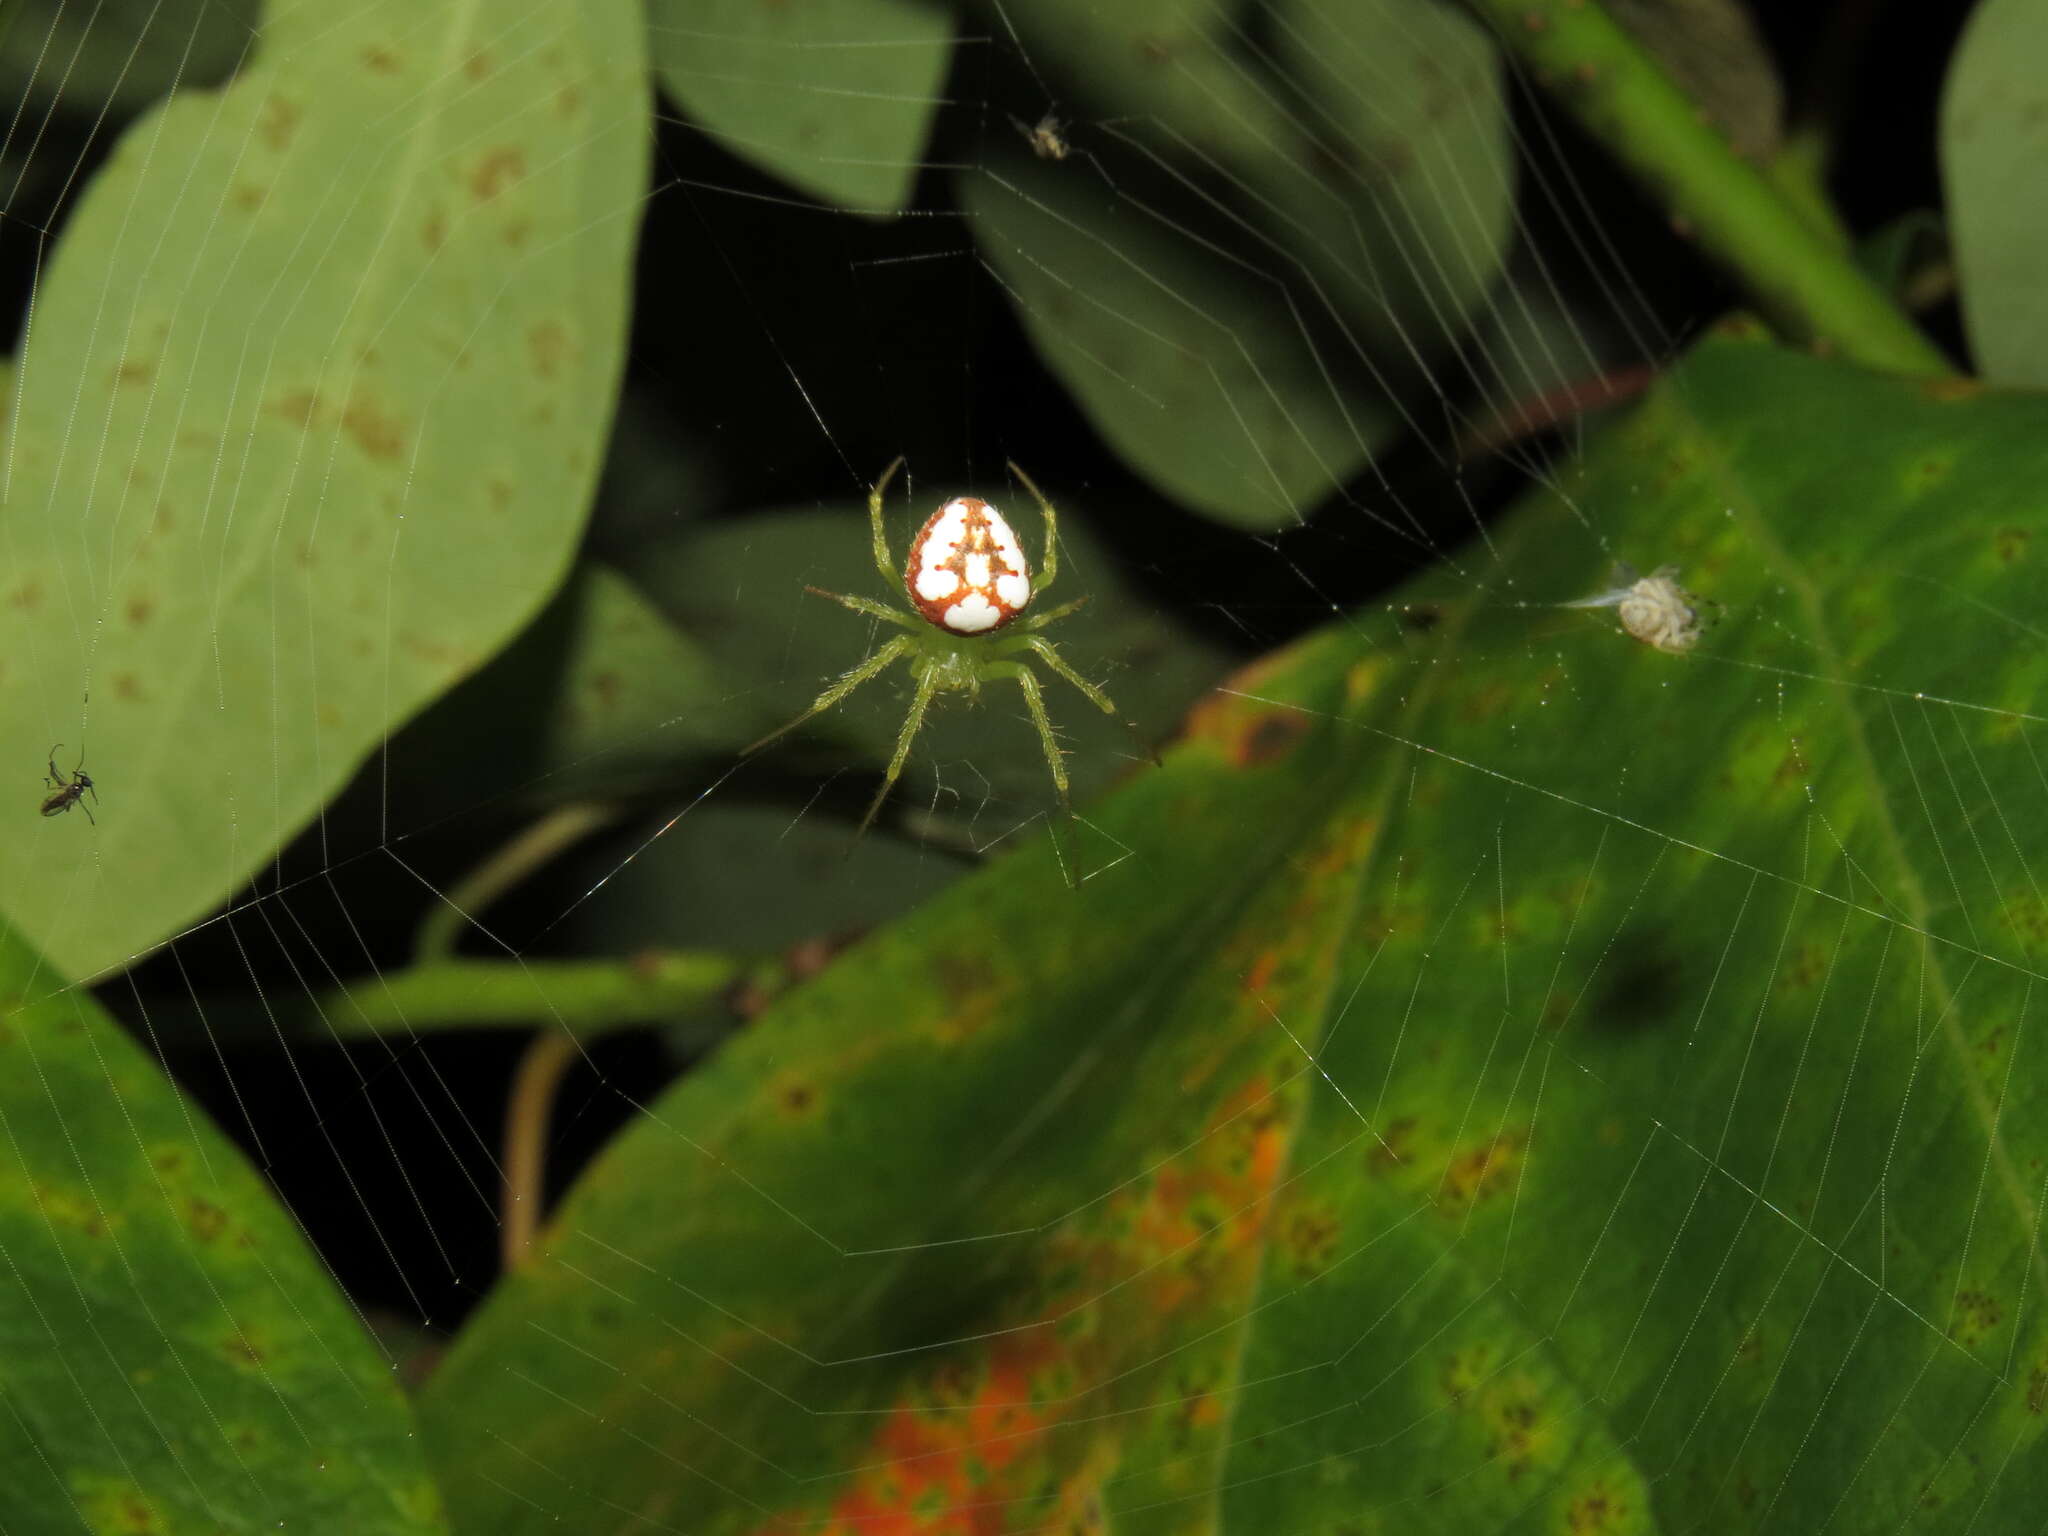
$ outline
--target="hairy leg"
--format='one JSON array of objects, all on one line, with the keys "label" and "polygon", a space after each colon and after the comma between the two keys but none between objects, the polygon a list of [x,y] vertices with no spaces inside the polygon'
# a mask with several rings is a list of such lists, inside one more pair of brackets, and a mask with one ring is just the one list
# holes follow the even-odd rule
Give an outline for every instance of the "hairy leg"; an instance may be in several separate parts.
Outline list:
[{"label": "hairy leg", "polygon": [[868,598],[837,593],[807,585],[805,592],[832,600],[857,613],[889,622],[914,631],[922,627],[924,621],[903,611]]},{"label": "hairy leg", "polygon": [[839,703],[861,685],[878,675],[897,660],[914,653],[914,643],[906,636],[900,636],[890,641],[824,691],[811,706],[788,722],[745,748],[741,757],[750,756],[787,733]]},{"label": "hairy leg", "polygon": [[1050,587],[1056,578],[1058,571],[1058,546],[1055,508],[1025,472],[1012,460],[1006,466],[1032,496],[1041,510],[1045,523],[1045,544],[1042,568],[1034,582],[1034,595]]},{"label": "hairy leg", "polygon": [[1013,636],[1038,631],[1068,616],[1083,606],[1089,598],[1081,597],[1046,611],[1031,614],[1012,625],[1006,633]]},{"label": "hairy leg", "polygon": [[871,489],[868,499],[874,557],[877,568],[892,590],[902,581],[902,571],[893,569],[884,533],[882,510],[886,488],[897,471],[905,461],[900,454],[887,467]]},{"label": "hairy leg", "polygon": [[985,675],[991,677],[1009,676],[1018,684],[1038,732],[1057,791],[1062,810],[1071,817],[1069,789],[1062,753],[1045,709],[1038,680],[1029,667],[1019,662],[995,662],[986,667]]},{"label": "hairy leg", "polygon": [[1101,690],[1081,677],[1060,655],[1049,641],[1035,635],[1021,638],[1022,645],[1040,658],[1052,671],[1078,689],[1099,709],[1113,717],[1117,711],[1114,704]]},{"label": "hairy leg", "polygon": [[884,779],[861,822],[859,832],[864,835],[876,817],[901,773],[930,701],[937,688],[937,673],[926,671],[919,676],[918,685]]}]

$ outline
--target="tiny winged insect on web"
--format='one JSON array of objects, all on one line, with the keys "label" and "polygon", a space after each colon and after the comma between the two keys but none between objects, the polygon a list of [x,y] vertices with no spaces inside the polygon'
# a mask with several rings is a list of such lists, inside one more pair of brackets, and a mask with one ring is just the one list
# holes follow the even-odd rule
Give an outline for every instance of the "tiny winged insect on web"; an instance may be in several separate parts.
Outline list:
[{"label": "tiny winged insect on web", "polygon": [[89,791],[97,803],[97,794],[94,780],[83,771],[83,755],[67,777],[56,767],[55,758],[62,745],[58,743],[50,750],[47,782],[52,791],[41,801],[40,814],[45,817],[66,813],[75,805],[87,815],[89,823],[96,824],[91,808],[84,804],[82,797]]},{"label": "tiny winged insect on web", "polygon": [[1641,576],[1626,562],[1616,562],[1613,586],[1599,594],[1562,605],[1576,608],[1615,607],[1625,633],[1658,650],[1674,654],[1689,652],[1697,643],[1704,628],[1700,600],[1678,583],[1680,567],[1669,565],[1659,567],[1647,576]]},{"label": "tiny winged insect on web", "polygon": [[1057,161],[1066,159],[1073,149],[1064,132],[1065,124],[1053,111],[1048,110],[1035,125],[1028,125],[1014,116],[1010,119],[1039,158]]},{"label": "tiny winged insect on web", "polygon": [[1113,718],[1117,708],[1103,692],[1075,671],[1040,632],[1080,607],[1085,598],[1024,617],[1026,608],[1055,581],[1058,568],[1056,510],[1014,462],[1009,468],[1038,503],[1046,524],[1043,568],[1035,579],[1014,529],[996,507],[974,496],[953,497],[932,514],[910,544],[906,568],[897,570],[887,547],[882,514],[885,490],[904,461],[900,456],[886,468],[867,496],[874,563],[887,583],[902,583],[910,604],[901,608],[862,597],[806,588],[855,612],[903,629],[822,692],[807,710],[744,750],[747,757],[830,708],[900,660],[907,663],[914,685],[913,698],[884,777],[859,826],[862,833],[872,824],[901,773],[930,704],[940,693],[961,692],[975,701],[984,682],[1006,680],[1017,684],[1034,724],[1063,810],[1072,815],[1063,757],[1031,661],[1041,664]]}]

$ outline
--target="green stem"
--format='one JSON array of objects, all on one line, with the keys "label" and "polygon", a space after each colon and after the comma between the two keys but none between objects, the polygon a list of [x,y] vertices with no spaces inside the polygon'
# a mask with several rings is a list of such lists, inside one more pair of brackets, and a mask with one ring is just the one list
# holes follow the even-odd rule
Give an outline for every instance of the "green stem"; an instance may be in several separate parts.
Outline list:
[{"label": "green stem", "polygon": [[557,1030],[536,1033],[522,1056],[507,1105],[502,1158],[504,1185],[501,1224],[501,1267],[507,1274],[523,1266],[529,1256],[544,1213],[546,1157],[553,1104],[562,1078],[582,1053],[575,1038]]},{"label": "green stem", "polygon": [[1878,287],[1773,188],[1762,172],[1736,155],[1696,106],[1594,0],[1467,0],[1555,102],[1569,112],[1664,203],[1674,222],[1733,274],[1765,317],[1786,337],[1878,369],[1916,375],[1949,374],[1952,366]]},{"label": "green stem", "polygon": [[260,1003],[241,999],[208,1003],[182,1028],[166,1032],[220,1043],[294,1041],[414,1035],[449,1029],[546,1028],[585,1038],[633,1027],[671,1023],[712,1010],[725,1013],[738,988],[777,991],[789,980],[784,968],[772,962],[704,951],[654,951],[623,960],[443,960],[309,994],[267,995]]}]

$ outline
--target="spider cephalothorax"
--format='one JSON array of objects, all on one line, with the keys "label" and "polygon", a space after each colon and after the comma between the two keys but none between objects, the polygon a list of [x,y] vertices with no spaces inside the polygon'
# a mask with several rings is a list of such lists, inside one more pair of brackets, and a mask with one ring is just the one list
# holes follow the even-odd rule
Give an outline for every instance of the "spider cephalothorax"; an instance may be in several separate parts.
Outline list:
[{"label": "spider cephalothorax", "polygon": [[1013,462],[1009,467],[1038,503],[1047,524],[1043,570],[1035,582],[1015,531],[995,506],[975,497],[955,497],[936,510],[912,541],[900,579],[889,555],[882,516],[885,489],[903,461],[899,456],[882,474],[867,497],[875,565],[887,582],[902,581],[909,603],[907,610],[862,597],[809,589],[850,609],[903,629],[823,692],[805,712],[746,749],[748,755],[834,705],[900,659],[908,663],[916,689],[882,784],[862,821],[863,830],[871,823],[899,776],[934,695],[959,690],[974,698],[983,682],[1003,678],[1017,683],[1036,727],[1063,808],[1068,802],[1068,780],[1036,676],[1025,660],[1031,656],[1078,689],[1104,713],[1116,713],[1110,699],[1071,668],[1039,631],[1078,608],[1079,601],[1024,617],[1026,608],[1057,578],[1056,509]]}]

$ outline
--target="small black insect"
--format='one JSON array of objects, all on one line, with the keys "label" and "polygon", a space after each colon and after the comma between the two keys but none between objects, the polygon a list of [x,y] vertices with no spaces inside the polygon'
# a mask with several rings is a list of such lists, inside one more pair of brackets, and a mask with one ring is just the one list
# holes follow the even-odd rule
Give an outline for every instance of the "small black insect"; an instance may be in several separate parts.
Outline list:
[{"label": "small black insect", "polygon": [[97,825],[91,809],[83,803],[82,796],[90,790],[96,804],[97,794],[93,779],[82,771],[82,755],[79,764],[67,778],[60,773],[55,763],[55,755],[63,744],[58,742],[50,751],[48,782],[53,791],[41,803],[41,815],[48,817],[67,812],[75,804],[85,812],[90,823]]}]

